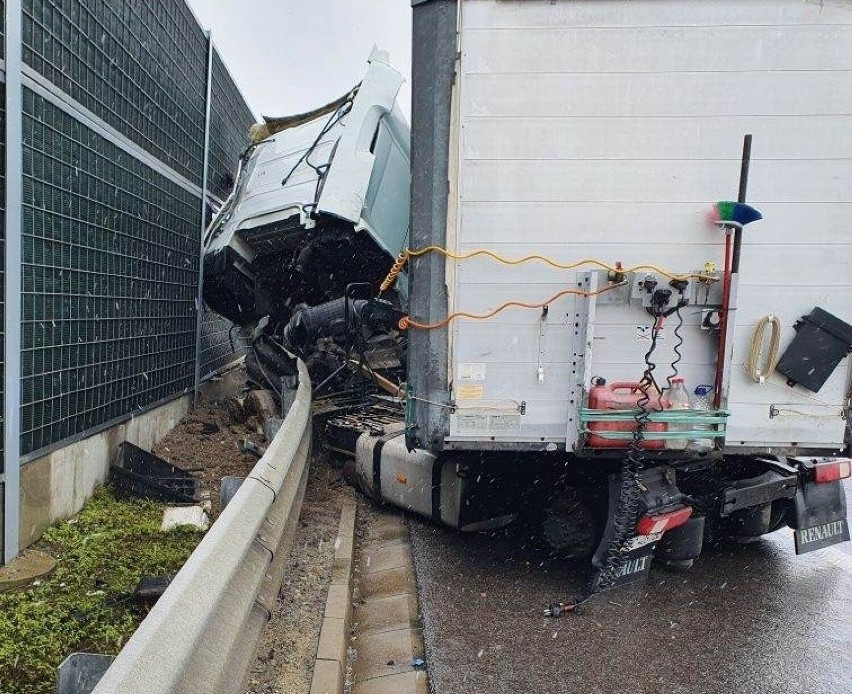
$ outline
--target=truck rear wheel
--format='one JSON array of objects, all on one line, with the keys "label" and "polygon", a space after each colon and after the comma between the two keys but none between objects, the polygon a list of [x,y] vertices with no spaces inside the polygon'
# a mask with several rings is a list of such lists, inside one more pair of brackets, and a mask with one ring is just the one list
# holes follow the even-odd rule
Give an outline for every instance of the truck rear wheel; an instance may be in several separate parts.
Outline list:
[{"label": "truck rear wheel", "polygon": [[581,558],[589,556],[593,553],[600,539],[601,526],[593,511],[592,501],[575,488],[570,488],[561,492],[544,511],[541,523],[543,537],[550,548],[569,558]]}]

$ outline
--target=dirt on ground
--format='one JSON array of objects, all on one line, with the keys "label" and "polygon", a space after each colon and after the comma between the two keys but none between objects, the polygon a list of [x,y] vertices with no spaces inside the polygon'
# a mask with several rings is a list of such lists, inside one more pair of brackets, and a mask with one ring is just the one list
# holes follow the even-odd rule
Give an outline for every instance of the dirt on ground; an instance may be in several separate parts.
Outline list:
[{"label": "dirt on ground", "polygon": [[[341,509],[346,501],[356,500],[362,508],[367,504],[344,479],[339,467],[334,465],[315,446],[315,454],[310,464],[309,476],[293,547],[287,562],[274,613],[262,636],[256,660],[249,677],[246,694],[309,694],[323,614],[329,586]],[[263,447],[267,445],[260,429],[258,417],[234,398],[219,403],[202,398],[198,407],[153,448],[154,454],[202,479],[210,498],[212,520],[219,515],[219,485],[224,476],[245,477],[258,461],[257,455],[245,452],[239,447],[240,439],[247,439]]]},{"label": "dirt on ground", "polygon": [[152,452],[163,459],[201,479],[209,495],[211,507],[211,521],[219,515],[219,490],[222,477],[229,476],[246,477],[258,460],[257,454],[242,451],[239,446],[241,439],[247,439],[265,448],[266,443],[263,434],[258,432],[259,427],[257,419],[244,411],[239,401],[232,397],[221,403],[202,397],[197,407],[154,447]]},{"label": "dirt on ground", "polygon": [[285,568],[284,577],[274,613],[262,636],[256,661],[250,675],[246,694],[308,694],[310,688],[323,614],[329,586],[341,509],[345,501],[357,500],[357,492],[344,481],[340,471],[331,467],[322,456],[315,456],[311,463],[309,477],[293,547]]}]

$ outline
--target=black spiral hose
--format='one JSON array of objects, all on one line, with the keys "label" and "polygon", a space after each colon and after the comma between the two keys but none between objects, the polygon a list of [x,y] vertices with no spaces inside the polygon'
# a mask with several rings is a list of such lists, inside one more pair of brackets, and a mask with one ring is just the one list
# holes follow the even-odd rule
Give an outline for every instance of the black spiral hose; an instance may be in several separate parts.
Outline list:
[{"label": "black spiral hose", "polygon": [[656,349],[660,328],[660,316],[655,313],[650,346],[644,357],[645,368],[640,385],[641,396],[637,401],[637,410],[634,416],[635,426],[628,448],[628,453],[621,467],[619,496],[612,524],[613,531],[596,586],[596,592],[608,589],[614,585],[625,562],[624,545],[633,534],[639,504],[641,473],[645,463],[644,446],[645,432],[650,421],[649,403],[650,399],[649,391],[654,381],[653,374],[657,364],[651,360]]},{"label": "black spiral hose", "polygon": [[545,615],[556,617],[564,613],[573,611],[599,593],[612,587],[617,580],[626,560],[624,546],[633,534],[640,501],[641,472],[645,464],[644,446],[645,432],[650,421],[649,405],[650,399],[649,390],[655,382],[653,376],[657,364],[652,361],[661,327],[662,309],[655,306],[652,311],[654,322],[651,332],[651,343],[644,357],[645,368],[640,385],[641,396],[637,401],[637,410],[634,416],[635,426],[620,472],[620,485],[616,508],[613,515],[611,536],[603,559],[603,563],[584,594],[566,603],[553,603],[544,611]]},{"label": "black spiral hose", "polygon": [[671,362],[671,372],[667,379],[667,390],[671,391],[673,379],[679,375],[678,364],[682,361],[683,357],[681,350],[684,340],[681,330],[684,323],[680,303],[675,307],[675,313],[677,317],[677,323],[673,331],[675,342],[672,349],[675,355],[675,359]]}]

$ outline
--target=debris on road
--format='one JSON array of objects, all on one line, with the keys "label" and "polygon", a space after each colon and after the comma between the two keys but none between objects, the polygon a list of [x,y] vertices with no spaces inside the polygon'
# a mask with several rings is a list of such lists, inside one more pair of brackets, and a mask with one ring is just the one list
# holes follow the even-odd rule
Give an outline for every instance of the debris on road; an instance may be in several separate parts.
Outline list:
[{"label": "debris on road", "polygon": [[193,528],[203,532],[209,529],[210,523],[209,517],[205,509],[200,506],[184,506],[180,507],[166,507],[163,512],[163,517],[160,529],[163,532],[167,532],[179,527],[184,528]]},{"label": "debris on road", "polygon": [[238,443],[239,450],[246,453],[250,453],[260,458],[265,454],[266,450],[265,448],[257,444],[246,438],[242,438]]},{"label": "debris on road", "polygon": [[111,468],[113,486],[121,493],[133,496],[167,502],[193,503],[199,500],[199,484],[197,479],[159,457],[129,442],[120,443],[118,457]]},{"label": "debris on road", "polygon": [[220,513],[224,509],[234,496],[242,485],[246,478],[244,477],[226,476],[220,479],[219,502]]},{"label": "debris on road", "polygon": [[143,576],[132,592],[131,599],[135,604],[151,606],[161,597],[173,579],[174,575],[166,576]]},{"label": "debris on road", "polygon": [[240,422],[240,409],[235,406],[226,407],[202,397],[197,408],[153,448],[153,453],[183,471],[189,472],[202,483],[209,496],[211,521],[215,521],[220,512],[219,492],[222,478],[226,476],[246,477],[257,462],[257,455],[239,449],[239,440],[244,439],[258,445],[264,444],[265,439],[262,433],[258,433],[259,422],[252,416]]}]

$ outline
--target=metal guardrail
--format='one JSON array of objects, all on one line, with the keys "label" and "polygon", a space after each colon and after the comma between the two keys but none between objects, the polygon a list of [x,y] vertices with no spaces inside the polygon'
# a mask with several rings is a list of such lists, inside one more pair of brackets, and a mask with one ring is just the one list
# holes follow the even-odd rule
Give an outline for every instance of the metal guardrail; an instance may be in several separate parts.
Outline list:
[{"label": "metal guardrail", "polygon": [[306,484],[311,441],[311,386],[306,367],[299,361],[300,381],[295,399],[272,443],[188,560],[97,685],[92,694],[220,694],[242,692],[262,630],[269,619],[282,579],[284,564],[291,548]]}]

